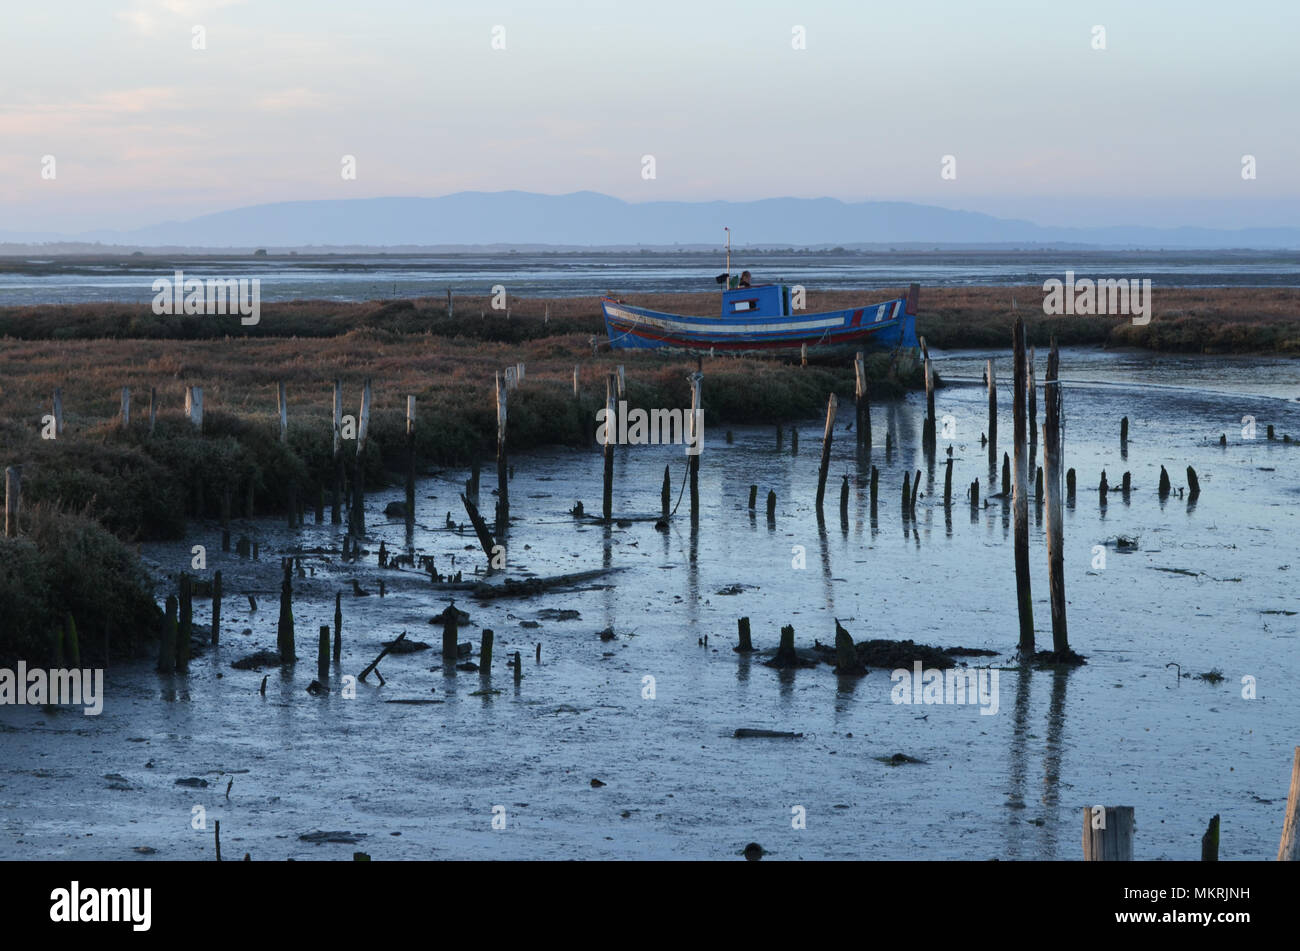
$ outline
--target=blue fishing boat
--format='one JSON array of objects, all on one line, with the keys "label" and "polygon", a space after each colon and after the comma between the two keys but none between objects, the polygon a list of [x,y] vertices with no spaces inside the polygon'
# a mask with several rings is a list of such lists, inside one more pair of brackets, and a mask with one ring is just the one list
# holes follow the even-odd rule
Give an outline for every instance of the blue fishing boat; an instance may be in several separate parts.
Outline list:
[{"label": "blue fishing boat", "polygon": [[716,278],[724,287],[719,318],[664,313],[633,306],[614,298],[602,298],[602,310],[612,349],[661,349],[700,353],[761,353],[783,356],[806,354],[812,358],[869,350],[895,350],[918,347],[914,326],[920,285],[911,283],[907,296],[847,309],[809,314],[799,310],[800,290],[784,284],[750,285],[748,270],[737,276],[731,276],[730,228],[726,228],[727,271]]},{"label": "blue fishing boat", "polygon": [[907,296],[837,311],[804,313],[791,309],[791,288],[781,283],[729,289],[722,293],[722,313],[718,318],[664,313],[630,305],[614,298],[602,298],[602,310],[611,347],[615,349],[663,349],[701,353],[763,353],[782,356],[800,355],[806,345],[809,357],[875,350],[891,350],[916,347],[915,322],[919,284],[911,284]]}]

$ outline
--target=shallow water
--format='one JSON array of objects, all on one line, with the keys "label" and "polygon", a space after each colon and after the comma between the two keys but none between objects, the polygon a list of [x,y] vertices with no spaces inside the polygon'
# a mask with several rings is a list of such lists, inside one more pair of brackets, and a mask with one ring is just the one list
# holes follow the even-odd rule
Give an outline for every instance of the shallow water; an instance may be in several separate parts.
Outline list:
[{"label": "shallow water", "polygon": [[[239,527],[262,540],[261,562],[221,554],[216,526],[197,526],[185,543],[145,546],[146,556],[178,571],[197,542],[226,577],[222,647],[195,660],[189,678],[156,675],[148,662],[110,669],[103,715],[0,707],[0,857],[133,858],[146,845],[161,859],[211,857],[212,820],[221,819],[224,857],[348,858],[357,849],[385,858],[731,858],[755,840],[777,858],[1079,859],[1082,805],[1134,805],[1137,859],[1195,858],[1209,816],[1222,814],[1222,858],[1271,859],[1276,851],[1296,734],[1300,642],[1295,589],[1299,447],[1279,440],[1300,435],[1300,364],[1070,351],[1064,354],[1067,465],[1078,469],[1077,503],[1064,514],[1071,645],[1089,661],[1069,674],[1011,669],[1017,630],[1009,506],[995,497],[975,512],[962,496],[974,477],[987,497],[986,391],[978,384],[982,355],[941,356],[937,410],[956,424],[932,469],[918,451],[924,395],[871,408],[881,486],[876,520],[854,458],[847,402],[838,417],[823,531],[812,512],[822,421],[800,424],[800,455],[776,451],[774,427],[705,428],[699,532],[691,535],[685,499],[666,535],[643,520],[609,530],[567,516],[576,498],[599,511],[601,461],[596,451],[550,450],[513,459],[511,573],[623,568],[605,583],[528,600],[457,603],[472,615],[460,638],[478,644],[482,626],[497,633],[489,697],[478,673],[434,671],[441,630],[426,623],[447,601],[415,573],[384,572],[388,596],[344,597],[343,663],[331,673],[332,695],[312,698],[316,627],[333,619],[333,592],[355,579],[377,593],[375,557],[356,567],[305,556],[315,576],[295,583],[299,664],[283,673],[236,672],[230,661],[275,642],[278,547],[338,546],[339,532],[327,524],[289,534],[274,520]],[[981,716],[978,706],[892,704],[890,671],[839,679],[828,667],[778,672],[732,652],[738,616],[750,616],[756,647],[774,648],[780,625],[793,624],[799,646],[833,642],[835,617],[857,638],[885,637],[999,650],[999,712]],[[473,537],[441,529],[467,473],[450,470],[420,482],[416,549],[434,553],[440,571],[483,564]],[[680,447],[619,447],[614,511],[655,512],[664,464],[672,466],[674,501],[686,468]],[[362,683],[354,700],[339,695],[339,675],[358,673],[402,629],[435,649],[383,660],[384,687]],[[1051,643],[1043,521],[1030,503],[1034,609],[1040,647]],[[368,496],[369,548],[402,549],[405,529],[380,514],[400,487]],[[899,517],[903,473],[924,470],[915,531]],[[998,353],[1001,446],[1010,449],[1010,358]],[[298,835],[317,829],[366,833],[359,845],[305,843]],[[948,522],[941,498],[945,448],[953,446],[955,499]],[[1105,568],[1093,569],[1094,548],[1122,534],[1139,538],[1137,553],[1106,548]],[[1131,498],[1113,489],[1103,513],[1095,488],[1102,467],[1114,486],[1131,470]],[[803,732],[803,739],[733,739],[738,726]],[[576,608],[582,619],[520,627],[544,608]],[[1203,492],[1194,506],[1176,496],[1191,463]],[[838,515],[840,476],[851,480],[847,527]],[[1155,490],[1162,463],[1176,491],[1162,504]],[[1222,684],[1178,677],[1172,662],[1188,675],[1221,669]],[[520,650],[525,678],[517,688],[506,659]],[[924,762],[891,767],[878,759],[900,751]],[[1120,416],[1131,419],[1127,459],[1120,457]],[[768,488],[779,497],[774,525],[762,511]],[[1256,416],[1259,438],[1243,439],[1241,416]],[[749,483],[760,486],[756,518],[745,511]],[[207,832],[190,828],[193,806],[206,808]],[[1258,699],[1243,700],[1242,676],[1257,677]],[[209,780],[206,790],[175,786],[184,776]],[[493,806],[505,806],[506,829],[493,830]],[[794,806],[806,809],[806,829],[791,828]],[[795,545],[806,549],[806,568],[791,567]],[[196,622],[208,622],[207,602],[196,598]]]}]

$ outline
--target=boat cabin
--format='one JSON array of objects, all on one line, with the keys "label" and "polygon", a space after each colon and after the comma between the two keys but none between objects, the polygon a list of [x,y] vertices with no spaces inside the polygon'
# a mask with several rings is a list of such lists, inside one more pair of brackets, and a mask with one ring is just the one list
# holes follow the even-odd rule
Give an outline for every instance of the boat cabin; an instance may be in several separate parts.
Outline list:
[{"label": "boat cabin", "polygon": [[722,317],[780,317],[790,315],[790,291],[788,285],[778,284],[768,284],[748,287],[730,289],[723,292]]}]

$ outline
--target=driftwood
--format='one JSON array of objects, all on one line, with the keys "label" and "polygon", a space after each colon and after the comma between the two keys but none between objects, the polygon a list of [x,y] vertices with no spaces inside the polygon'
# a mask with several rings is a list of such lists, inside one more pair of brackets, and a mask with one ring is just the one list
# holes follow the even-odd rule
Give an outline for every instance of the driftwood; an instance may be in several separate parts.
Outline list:
[{"label": "driftwood", "polygon": [[500,583],[470,582],[441,586],[448,590],[469,590],[476,599],[483,600],[498,598],[511,598],[532,596],[551,589],[570,586],[588,581],[622,570],[621,568],[591,570],[559,575],[526,579],[517,579],[507,578]]},{"label": "driftwood", "polygon": [[487,525],[474,504],[465,493],[460,493],[460,497],[468,514],[479,541],[489,562],[490,568],[494,555],[496,544]]},{"label": "driftwood", "polygon": [[365,668],[358,677],[360,681],[364,682],[370,673],[373,671],[380,680],[381,685],[385,682],[377,670],[378,665],[396,645],[404,640],[406,636],[406,632],[402,632],[395,640],[386,646],[370,665]]},{"label": "driftwood", "polygon": [[802,738],[802,733],[743,728],[737,728],[733,734],[734,738],[781,738],[785,739]]}]

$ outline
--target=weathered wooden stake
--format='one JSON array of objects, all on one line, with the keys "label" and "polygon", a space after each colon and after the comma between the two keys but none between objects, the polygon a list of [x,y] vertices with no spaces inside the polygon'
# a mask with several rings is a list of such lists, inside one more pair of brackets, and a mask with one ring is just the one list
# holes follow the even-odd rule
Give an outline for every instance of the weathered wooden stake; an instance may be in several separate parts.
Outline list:
[{"label": "weathered wooden stake", "polygon": [[[1083,831],[1082,842],[1085,861],[1133,861],[1134,808],[1127,806],[1093,807],[1086,805],[1083,809]],[[1102,808],[1102,812],[1094,814],[1095,808]]]},{"label": "weathered wooden stake", "polygon": [[54,429],[56,439],[62,438],[64,432],[62,392],[61,388],[55,388],[53,392],[52,402],[55,430]]},{"label": "weathered wooden stake", "polygon": [[1160,499],[1166,499],[1170,493],[1171,488],[1168,474],[1164,466],[1161,466],[1161,472],[1159,481],[1158,494]]},{"label": "weathered wooden stake", "polygon": [[870,501],[872,514],[874,515],[876,511],[878,498],[879,478],[879,471],[877,467],[872,464],[870,475]]},{"label": "weathered wooden stake", "polygon": [[1047,509],[1047,549],[1053,642],[1053,650],[1061,657],[1069,650],[1063,565],[1064,549],[1061,485],[1062,443],[1060,424],[1063,401],[1062,389],[1059,380],[1059,350],[1054,336],[1049,354],[1044,388],[1045,410],[1044,444],[1045,482]]},{"label": "weathered wooden stake", "polygon": [[990,358],[987,362],[986,376],[988,391],[988,411],[989,415],[988,430],[988,457],[991,471],[997,464],[997,398],[995,374],[993,362]]},{"label": "weathered wooden stake", "polygon": [[166,599],[165,614],[160,642],[159,658],[157,668],[159,672],[170,673],[175,670],[177,631],[177,598],[173,595],[168,595]]},{"label": "weathered wooden stake", "polygon": [[21,504],[21,467],[15,466],[10,466],[5,468],[5,536],[12,538],[18,535]]},{"label": "weathered wooden stake", "polygon": [[902,490],[902,502],[901,507],[903,520],[907,522],[910,512],[910,498],[911,494],[910,487],[910,472],[905,474],[905,478]]},{"label": "weathered wooden stake", "polygon": [[416,472],[415,439],[416,399],[414,395],[408,395],[406,405],[406,427],[407,459],[405,493],[406,503],[406,522],[413,522],[415,511],[415,476]]},{"label": "weathered wooden stake", "polygon": [[847,528],[848,514],[849,488],[848,477],[846,474],[843,478],[840,493],[840,515],[842,524]]},{"label": "weathered wooden stake", "polygon": [[[671,497],[671,482],[670,467],[665,464],[663,480],[661,488],[661,516],[665,521],[670,517]],[[751,508],[753,507],[751,493]]]},{"label": "weathered wooden stake", "polygon": [[1202,838],[1201,861],[1217,862],[1219,858],[1220,824],[1220,816],[1216,813],[1209,822],[1207,829]]},{"label": "weathered wooden stake", "polygon": [[444,613],[443,618],[442,656],[445,663],[454,664],[458,654],[458,619],[457,610],[453,602]]},{"label": "weathered wooden stake", "polygon": [[748,504],[748,510],[752,513],[756,510],[757,490],[758,488],[756,484],[751,484],[749,489]]},{"label": "weathered wooden stake", "polygon": [[508,465],[507,458],[507,395],[504,383],[499,372],[496,376],[497,433],[497,466],[498,498],[496,508],[496,536],[498,540],[504,540],[508,534],[509,511]]},{"label": "weathered wooden stake", "polygon": [[219,645],[222,593],[222,570],[216,570],[213,577],[212,588],[211,642],[214,648]]},{"label": "weathered wooden stake", "polygon": [[150,390],[149,409],[149,435],[152,436],[154,432],[156,421],[158,400],[157,402],[157,389],[152,386]]},{"label": "weathered wooden stake", "polygon": [[368,378],[363,383],[362,398],[358,421],[352,488],[352,501],[349,511],[349,532],[355,536],[358,541],[365,535],[365,523],[364,506],[365,502],[364,481],[364,454],[368,433],[371,407],[372,381]]},{"label": "weathered wooden stake", "polygon": [[293,616],[292,611],[292,559],[286,558],[281,561],[283,574],[280,603],[280,610],[277,628],[277,641],[282,663],[289,663],[296,660]]},{"label": "weathered wooden stake", "polygon": [[807,343],[803,343],[801,346],[801,366],[807,367],[808,355],[808,350]]},{"label": "weathered wooden stake", "polygon": [[1027,659],[1034,654],[1035,645],[1030,584],[1027,466],[1028,460],[1026,401],[1028,378],[1024,319],[1017,316],[1013,330],[1014,358],[1014,412],[1013,416],[1014,470],[1013,504],[1015,565],[1020,628],[1019,651]]},{"label": "weathered wooden stake", "polygon": [[748,653],[754,650],[751,640],[750,619],[747,617],[743,617],[738,620],[738,642],[737,652],[744,653]]},{"label": "weathered wooden stake", "polygon": [[689,423],[689,446],[695,450],[688,458],[689,489],[691,510],[690,517],[692,526],[698,525],[699,515],[699,490],[698,486],[700,462],[703,447],[702,416],[702,371],[698,370],[690,376],[691,392],[691,411]]},{"label": "weathered wooden stake", "polygon": [[1124,451],[1127,447],[1129,424],[1129,420],[1127,416],[1123,416],[1121,420],[1120,434],[1121,450]]},{"label": "weathered wooden stake", "polygon": [[344,477],[344,465],[342,453],[342,381],[338,379],[334,380],[333,398],[333,452],[334,474],[331,517],[331,524],[341,524],[341,505]]},{"label": "weathered wooden stake", "polygon": [[318,643],[318,680],[323,682],[328,680],[330,660],[330,625],[320,625]]},{"label": "weathered wooden stake", "polygon": [[203,388],[196,386],[191,386],[186,388],[185,414],[193,427],[201,432],[203,421]]},{"label": "weathered wooden stake", "polygon": [[1074,468],[1069,468],[1066,474],[1066,499],[1068,505],[1074,505],[1076,490],[1076,474]]},{"label": "weathered wooden stake", "polygon": [[1013,489],[1011,471],[1011,464],[1009,455],[1004,452],[1003,457],[1001,480],[1001,493],[1004,497],[1008,497],[1012,495]]},{"label": "weathered wooden stake", "polygon": [[184,674],[188,672],[188,665],[190,658],[193,627],[193,578],[187,573],[181,573],[179,581],[179,615],[176,666],[177,671]]},{"label": "weathered wooden stake", "polygon": [[1200,491],[1199,484],[1199,480],[1193,467],[1187,466],[1188,496],[1189,501],[1194,501],[1199,495]]},{"label": "weathered wooden stake", "polygon": [[606,381],[605,439],[603,449],[603,476],[602,517],[607,523],[612,517],[612,501],[614,458],[614,449],[617,426],[616,394],[617,380],[615,373],[608,373]]},{"label": "weathered wooden stake", "polygon": [[921,470],[918,469],[915,474],[910,495],[908,502],[908,508],[911,518],[915,521],[916,515],[916,504],[921,478]]},{"label": "weathered wooden stake", "polygon": [[336,592],[334,619],[333,654],[333,660],[338,663],[341,659],[341,627],[342,623],[341,600],[341,592]]},{"label": "weathered wooden stake", "polygon": [[480,674],[487,676],[490,672],[494,642],[494,631],[491,629],[483,629],[481,633],[480,662]]},{"label": "weathered wooden stake", "polygon": [[121,429],[126,430],[130,428],[131,393],[129,387],[123,387],[121,391],[120,414],[120,419],[119,421]]},{"label": "weathered wooden stake", "polygon": [[945,508],[950,507],[951,503],[953,463],[953,459],[950,455],[946,461],[944,493],[944,502]]},{"label": "weathered wooden stake", "polygon": [[1300,745],[1294,751],[1292,772],[1280,844],[1277,857],[1277,861],[1300,861]]},{"label": "weathered wooden stake", "polygon": [[920,337],[919,343],[923,358],[924,379],[926,392],[927,408],[926,415],[923,425],[922,442],[923,450],[932,453],[936,446],[936,428],[933,378],[930,358],[924,337]]},{"label": "weathered wooden stake", "polygon": [[864,354],[861,350],[855,355],[855,405],[856,443],[859,450],[871,449],[871,427]]},{"label": "weathered wooden stake", "polygon": [[521,653],[517,651],[513,655],[514,665],[514,683],[517,685],[522,681],[522,668]]},{"label": "weathered wooden stake", "polygon": [[[1028,444],[1028,470],[1033,471],[1037,464],[1037,440],[1038,434],[1037,411],[1037,389],[1035,369],[1035,348],[1029,347],[1027,358],[1027,371],[1028,375],[1027,386]],[[1036,493],[1036,498],[1041,499],[1041,488]]]},{"label": "weathered wooden stake", "polygon": [[822,511],[825,489],[831,454],[833,431],[837,408],[837,396],[833,393],[829,396],[823,439],[822,454],[818,474],[818,485],[816,497],[816,509],[818,513]]},{"label": "weathered wooden stake", "polygon": [[769,490],[766,501],[766,514],[769,521],[775,520],[776,498],[775,490]]}]

